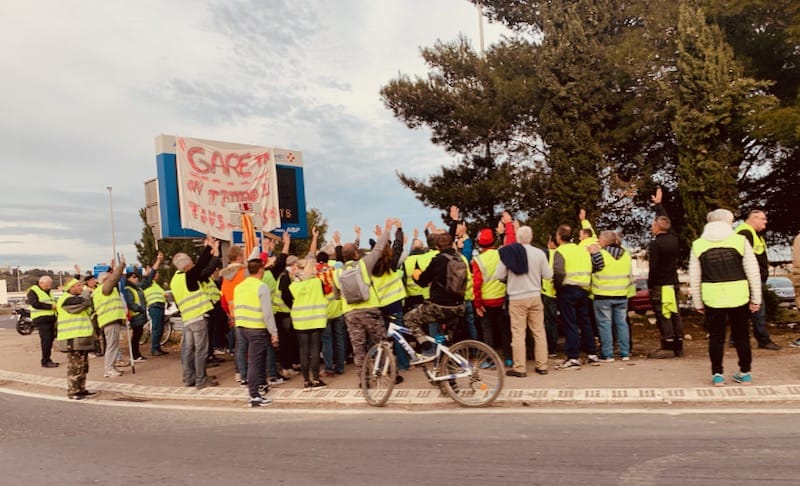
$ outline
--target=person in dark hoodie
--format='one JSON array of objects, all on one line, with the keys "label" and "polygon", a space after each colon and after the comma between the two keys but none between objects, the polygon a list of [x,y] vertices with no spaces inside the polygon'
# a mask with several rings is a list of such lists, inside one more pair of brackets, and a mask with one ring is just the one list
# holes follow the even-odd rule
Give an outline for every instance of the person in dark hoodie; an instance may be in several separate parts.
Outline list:
[{"label": "person in dark hoodie", "polygon": [[610,363],[614,361],[614,355],[613,334],[616,333],[620,356],[621,360],[626,361],[630,359],[630,335],[627,320],[628,294],[633,284],[631,254],[619,245],[617,234],[613,231],[606,230],[601,232],[599,236],[600,254],[602,258],[602,265],[594,270],[592,277],[593,308],[598,326],[601,345],[600,354],[600,362]]},{"label": "person in dark hoodie", "polygon": [[513,367],[505,372],[507,376],[526,377],[526,329],[530,328],[534,341],[535,371],[540,374],[547,374],[548,347],[544,323],[544,307],[541,296],[542,280],[552,278],[553,272],[545,253],[531,245],[532,237],[532,229],[528,226],[521,226],[516,232],[517,243],[499,248],[500,261],[497,266],[496,277],[501,280],[505,280],[511,329],[511,344],[513,360]]}]

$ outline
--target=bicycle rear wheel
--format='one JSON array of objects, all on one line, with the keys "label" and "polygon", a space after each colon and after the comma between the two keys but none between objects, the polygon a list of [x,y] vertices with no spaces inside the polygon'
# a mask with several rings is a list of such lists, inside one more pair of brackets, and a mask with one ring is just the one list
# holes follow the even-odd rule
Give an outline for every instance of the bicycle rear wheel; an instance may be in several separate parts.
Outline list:
[{"label": "bicycle rear wheel", "polygon": [[166,344],[169,340],[171,336],[173,331],[173,327],[171,321],[165,320],[163,327],[159,345],[162,346]]},{"label": "bicycle rear wheel", "polygon": [[395,384],[396,370],[396,364],[395,357],[392,351],[390,343],[382,342],[375,345],[367,352],[363,364],[361,376],[361,387],[362,393],[367,402],[372,406],[380,407],[385,405],[389,398]]},{"label": "bicycle rear wheel", "polygon": [[[482,342],[471,340],[463,340],[449,348],[451,353],[456,354],[468,361],[471,374],[466,377],[443,381],[442,385],[444,389],[455,402],[467,407],[482,407],[490,405],[497,397],[502,390],[504,382],[504,373],[501,359],[492,348]],[[438,372],[440,376],[463,373],[466,369],[445,353]]]},{"label": "bicycle rear wheel", "polygon": [[151,333],[152,325],[150,320],[148,320],[143,327],[142,332],[142,334],[139,340],[139,345],[143,345],[150,339]]}]

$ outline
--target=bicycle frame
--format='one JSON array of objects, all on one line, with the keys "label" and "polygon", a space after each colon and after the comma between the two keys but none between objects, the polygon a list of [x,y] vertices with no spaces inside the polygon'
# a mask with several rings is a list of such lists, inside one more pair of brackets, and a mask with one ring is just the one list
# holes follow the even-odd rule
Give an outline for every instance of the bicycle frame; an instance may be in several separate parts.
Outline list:
[{"label": "bicycle frame", "polygon": [[[446,345],[436,342],[435,339],[428,337],[428,341],[436,344],[434,363],[437,363],[443,353],[455,361],[464,371],[460,373],[441,376],[439,375],[435,366],[432,372],[425,368],[425,372],[431,382],[436,382],[447,381],[459,378],[469,377],[473,375],[473,366],[468,360],[459,355],[452,353]],[[394,340],[398,342],[408,355],[412,357],[416,354],[403,335],[413,335],[411,330],[403,326],[390,322],[386,335],[387,340]],[[379,358],[376,362],[376,367],[381,361]]]}]

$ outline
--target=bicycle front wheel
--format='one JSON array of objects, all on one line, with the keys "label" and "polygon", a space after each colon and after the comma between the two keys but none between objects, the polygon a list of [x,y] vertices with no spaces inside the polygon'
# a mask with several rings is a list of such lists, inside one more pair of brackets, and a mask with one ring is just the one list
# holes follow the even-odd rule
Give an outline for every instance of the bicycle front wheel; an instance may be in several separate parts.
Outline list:
[{"label": "bicycle front wheel", "polygon": [[361,387],[362,393],[367,402],[372,406],[380,407],[385,405],[389,398],[395,384],[396,372],[396,364],[395,357],[392,351],[390,343],[382,342],[375,345],[367,352],[363,364],[361,376]]},{"label": "bicycle front wheel", "polygon": [[499,356],[492,348],[482,342],[471,340],[463,340],[449,348],[450,352],[459,356],[470,363],[466,368],[445,353],[439,369],[439,375],[461,374],[469,370],[469,376],[443,381],[442,385],[444,389],[455,402],[467,407],[482,407],[490,405],[497,397],[502,390],[504,382],[504,375],[503,366]]}]

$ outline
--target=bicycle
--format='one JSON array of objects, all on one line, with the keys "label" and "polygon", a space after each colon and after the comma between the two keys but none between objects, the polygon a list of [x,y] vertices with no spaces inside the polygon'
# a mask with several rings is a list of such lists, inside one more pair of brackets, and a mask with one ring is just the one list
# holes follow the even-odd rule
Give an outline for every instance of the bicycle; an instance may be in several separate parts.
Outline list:
[{"label": "bicycle", "polygon": [[[435,359],[415,366],[422,366],[429,383],[437,385],[453,400],[463,406],[470,407],[484,407],[490,405],[502,391],[505,373],[502,361],[496,352],[486,344],[473,340],[463,340],[449,347],[435,339],[428,337],[429,342],[435,343]],[[367,352],[362,370],[361,383],[362,393],[369,405],[379,407],[384,406],[390,397],[395,385],[395,378],[397,373],[396,360],[393,350],[393,341],[397,341],[410,357],[416,356],[415,352],[403,335],[413,335],[410,329],[390,322],[385,337]],[[426,363],[432,363],[434,368],[428,369]]]},{"label": "bicycle", "polygon": [[[182,331],[183,327],[180,321],[180,311],[171,305],[166,310],[163,321],[162,333],[159,345],[162,346],[167,343],[175,331]],[[142,334],[139,341],[140,345],[144,345],[151,338],[152,332],[152,322],[148,317],[148,320],[144,326]]]}]

